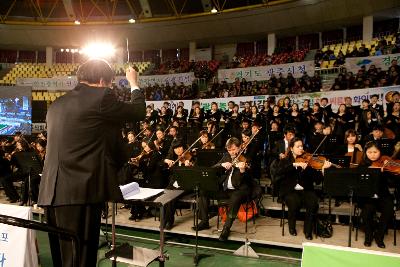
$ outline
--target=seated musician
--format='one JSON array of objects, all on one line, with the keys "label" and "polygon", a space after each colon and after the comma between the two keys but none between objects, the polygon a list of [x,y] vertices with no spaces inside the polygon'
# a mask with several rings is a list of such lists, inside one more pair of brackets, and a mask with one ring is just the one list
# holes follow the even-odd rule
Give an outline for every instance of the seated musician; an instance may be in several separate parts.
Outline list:
[{"label": "seated musician", "polygon": [[192,150],[193,151],[205,149],[215,149],[215,144],[212,142],[210,142],[209,136],[207,131],[205,130],[201,130],[199,134],[200,141],[195,144]]},{"label": "seated musician", "polygon": [[[370,247],[374,238],[378,248],[385,248],[384,237],[388,224],[391,220],[393,215],[393,200],[388,189],[389,179],[391,175],[382,168],[382,174],[379,180],[379,186],[374,197],[360,199],[358,204],[361,206],[361,218],[365,225],[365,239],[364,244],[366,247]],[[375,163],[381,162],[381,148],[377,142],[372,141],[365,144],[362,161],[359,168],[374,167]],[[373,220],[376,216],[376,211],[380,211],[381,215],[379,217],[377,226]]]},{"label": "seated musician", "polygon": [[[312,231],[315,219],[318,209],[318,198],[314,191],[314,182],[319,183],[322,181],[322,174],[310,167],[306,162],[296,162],[296,158],[301,158],[304,153],[302,140],[299,138],[295,138],[290,141],[287,152],[287,156],[282,158],[277,165],[271,166],[273,172],[280,177],[280,195],[288,208],[288,215],[289,231],[290,235],[297,236],[296,225],[296,214],[302,207],[306,208],[304,226],[304,233],[307,240],[312,240]],[[331,166],[331,162],[325,161],[322,166],[322,170]]]},{"label": "seated musician", "polygon": [[156,138],[153,142],[154,146],[155,144],[156,151],[157,151],[161,154],[162,158],[166,157],[168,153],[171,143],[172,139],[171,141],[170,139],[165,137],[165,134],[162,128],[158,128],[156,131],[155,136],[156,134]]},{"label": "seated musician", "polygon": [[[245,202],[250,193],[250,186],[249,188],[250,178],[247,171],[245,162],[240,162],[233,164],[233,161],[237,156],[240,151],[241,145],[240,140],[234,137],[227,140],[225,147],[227,151],[219,162],[213,166],[220,169],[220,178],[219,182],[221,189],[215,198],[222,199],[229,199],[227,219],[225,223],[221,234],[219,238],[220,241],[226,241],[230,233],[230,229],[237,215],[241,204]],[[199,200],[199,216],[201,221],[198,226],[198,231],[210,228],[209,227],[208,208],[208,197],[202,195]]]},{"label": "seated musician", "polygon": [[362,147],[358,142],[358,136],[355,130],[354,129],[350,129],[345,132],[344,139],[344,145],[338,146],[338,148],[336,152],[336,154],[341,155],[351,156],[351,162],[350,160],[351,167],[354,167],[359,165],[361,161],[362,157],[362,153],[363,151]]},{"label": "seated musician", "polygon": [[[193,166],[193,158],[189,151],[185,153],[185,146],[180,142],[176,142],[171,147],[174,153],[173,153],[172,157],[168,156],[164,161],[170,169],[174,166],[187,166],[185,167]],[[164,227],[168,230],[172,229],[174,222],[174,217],[176,209],[176,201],[173,201],[165,205],[165,214]],[[169,178],[169,184],[166,189],[179,189],[179,185],[174,177],[172,172]]]},{"label": "seated musician", "polygon": [[[150,188],[165,188],[167,185],[167,180],[163,175],[162,169],[163,165],[161,158],[161,154],[157,150],[155,145],[151,142],[142,142],[142,146],[143,150],[141,154],[137,157],[132,160],[132,164],[137,165],[139,170],[143,175],[143,179],[139,183],[141,187]],[[130,220],[136,220],[141,219],[145,211],[145,206],[140,204],[132,204],[131,215]]]}]

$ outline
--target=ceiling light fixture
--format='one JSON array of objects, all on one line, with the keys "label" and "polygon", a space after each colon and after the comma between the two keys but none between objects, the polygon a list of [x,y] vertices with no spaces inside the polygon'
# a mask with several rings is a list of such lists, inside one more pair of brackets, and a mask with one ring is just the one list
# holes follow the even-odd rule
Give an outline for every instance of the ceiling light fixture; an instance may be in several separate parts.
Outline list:
[{"label": "ceiling light fixture", "polygon": [[214,7],[213,7],[211,11],[211,13],[215,14],[216,13],[219,11]]}]

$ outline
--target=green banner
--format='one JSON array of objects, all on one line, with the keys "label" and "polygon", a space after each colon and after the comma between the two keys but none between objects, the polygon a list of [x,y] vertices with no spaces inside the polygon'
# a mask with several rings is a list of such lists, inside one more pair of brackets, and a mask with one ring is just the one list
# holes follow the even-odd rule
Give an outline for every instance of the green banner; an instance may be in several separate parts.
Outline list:
[{"label": "green banner", "polygon": [[389,253],[369,250],[327,245],[312,243],[304,243],[303,246],[302,267],[338,267],[340,266],[359,267],[400,267],[400,254]]}]

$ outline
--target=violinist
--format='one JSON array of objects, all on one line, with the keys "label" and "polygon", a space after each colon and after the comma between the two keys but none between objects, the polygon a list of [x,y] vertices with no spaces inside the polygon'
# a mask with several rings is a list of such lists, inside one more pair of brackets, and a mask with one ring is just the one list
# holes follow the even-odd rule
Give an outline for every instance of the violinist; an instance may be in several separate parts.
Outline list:
[{"label": "violinist", "polygon": [[[287,153],[287,157],[283,158],[275,165],[271,165],[272,170],[280,179],[280,196],[286,204],[288,208],[288,215],[289,231],[290,235],[297,236],[296,225],[296,213],[303,207],[306,209],[304,225],[304,233],[307,240],[312,240],[312,231],[318,209],[318,198],[314,191],[314,182],[319,184],[322,180],[322,174],[312,168],[305,162],[298,162],[304,154],[303,143],[300,138],[295,138],[290,141]],[[331,166],[331,162],[325,161],[322,166],[322,171]]]},{"label": "violinist", "polygon": [[199,134],[200,141],[194,145],[194,147],[192,150],[193,152],[198,150],[209,149],[215,149],[215,145],[211,142],[210,141],[208,133],[206,130],[201,130]]},{"label": "violinist", "polygon": [[218,135],[217,137],[218,131],[218,124],[212,121],[208,121],[207,124],[207,130],[209,137],[210,140],[213,139],[213,142],[216,148],[221,148],[222,146],[222,140],[221,135]]},{"label": "violinist", "polygon": [[[385,248],[384,237],[388,224],[391,220],[393,215],[393,199],[389,192],[388,187],[390,174],[382,169],[382,173],[379,180],[379,186],[376,193],[373,197],[358,200],[361,207],[361,217],[365,225],[365,239],[364,244],[366,247],[370,247],[374,238],[378,247]],[[363,158],[359,168],[377,167],[379,168],[383,166],[383,163],[380,167],[379,163],[382,161],[381,147],[378,143],[371,141],[366,144],[364,148]],[[378,223],[374,228],[374,218],[376,215],[376,211],[380,211],[381,214]]]},{"label": "violinist", "polygon": [[171,144],[171,140],[166,138],[165,137],[164,131],[160,128],[159,127],[156,131],[155,136],[156,134],[156,138],[153,142],[153,143],[155,146],[155,150],[159,152],[163,158],[167,156],[168,152],[169,149]]},{"label": "violinist", "polygon": [[[140,158],[137,159],[139,171],[141,171],[143,175],[143,180],[139,182],[141,187],[161,189],[166,187],[167,183],[165,178],[162,172],[162,161],[161,154],[157,151],[156,146],[152,143],[142,142],[143,151],[140,155]],[[140,204],[132,204],[131,215],[128,220],[137,220],[141,219],[145,211],[145,206]]]},{"label": "violinist", "polygon": [[[241,204],[245,201],[250,193],[250,186],[249,188],[250,178],[247,171],[245,162],[241,161],[233,165],[233,163],[240,151],[241,143],[238,138],[232,137],[226,143],[225,147],[227,151],[218,163],[213,166],[219,170],[220,179],[219,182],[221,189],[216,198],[225,199],[229,199],[227,219],[225,223],[221,234],[219,238],[220,241],[226,241],[230,233],[230,229],[237,215]],[[202,195],[199,200],[199,216],[201,221],[198,225],[198,230],[200,231],[209,228],[208,209],[208,198]]]},{"label": "violinist", "polygon": [[[194,165],[193,158],[189,151],[185,153],[184,145],[180,142],[175,142],[172,147],[171,147],[174,153],[172,157],[168,157],[164,161],[165,164],[167,164],[168,168],[172,168],[174,166],[184,166],[189,167]],[[165,214],[164,227],[167,231],[168,230],[172,229],[174,222],[174,216],[176,209],[176,201],[173,201],[164,206],[165,210]],[[172,172],[169,178],[169,184],[166,189],[179,189],[179,185]]]}]

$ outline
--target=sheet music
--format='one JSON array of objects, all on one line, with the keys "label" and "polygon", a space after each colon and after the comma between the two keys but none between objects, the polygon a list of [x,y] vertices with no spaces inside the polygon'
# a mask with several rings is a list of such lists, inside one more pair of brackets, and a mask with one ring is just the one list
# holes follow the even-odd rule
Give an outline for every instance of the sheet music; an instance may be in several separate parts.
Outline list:
[{"label": "sheet music", "polygon": [[164,192],[164,189],[159,189],[147,188],[139,187],[138,183],[134,182],[129,184],[120,186],[120,189],[125,200],[145,200],[152,197]]}]

